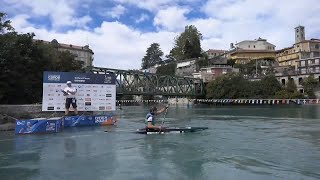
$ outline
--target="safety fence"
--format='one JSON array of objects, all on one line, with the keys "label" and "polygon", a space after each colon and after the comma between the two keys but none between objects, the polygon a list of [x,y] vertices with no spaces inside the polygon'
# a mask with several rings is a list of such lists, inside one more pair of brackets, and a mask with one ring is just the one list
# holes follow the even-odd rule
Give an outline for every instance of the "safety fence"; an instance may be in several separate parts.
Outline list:
[{"label": "safety fence", "polygon": [[[204,104],[300,104],[318,104],[320,103],[319,99],[188,99],[188,102],[195,104],[199,104],[197,103]],[[117,105],[121,104],[124,105],[132,103],[167,103],[170,101],[166,100],[117,100]],[[179,99],[176,100],[179,101]]]}]

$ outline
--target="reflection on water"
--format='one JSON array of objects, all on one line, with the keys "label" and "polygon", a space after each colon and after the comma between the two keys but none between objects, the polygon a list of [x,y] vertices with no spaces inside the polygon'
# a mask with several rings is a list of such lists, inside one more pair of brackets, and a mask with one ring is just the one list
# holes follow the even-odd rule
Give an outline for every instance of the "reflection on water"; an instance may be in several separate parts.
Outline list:
[{"label": "reflection on water", "polygon": [[[115,127],[87,127],[67,129],[61,133],[56,134],[15,136],[7,133],[0,133],[0,169],[1,179],[154,179],[319,179],[320,157],[320,106],[222,106],[220,107],[170,107],[169,111],[164,122],[165,126],[209,126],[208,130],[191,134],[147,135],[136,134],[132,132],[144,125],[144,117],[149,107],[124,107],[119,112],[119,124]],[[157,117],[159,124],[163,119],[163,114]]]}]

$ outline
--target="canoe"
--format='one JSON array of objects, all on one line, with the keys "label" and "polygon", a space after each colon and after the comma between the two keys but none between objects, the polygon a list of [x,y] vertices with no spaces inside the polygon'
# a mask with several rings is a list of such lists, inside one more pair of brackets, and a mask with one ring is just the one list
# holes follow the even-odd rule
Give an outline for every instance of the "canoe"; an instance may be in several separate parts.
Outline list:
[{"label": "canoe", "polygon": [[141,134],[174,134],[185,133],[189,133],[196,132],[208,129],[208,127],[163,127],[165,128],[160,131],[158,130],[150,129],[146,130],[146,128],[138,129],[137,128],[136,133]]}]

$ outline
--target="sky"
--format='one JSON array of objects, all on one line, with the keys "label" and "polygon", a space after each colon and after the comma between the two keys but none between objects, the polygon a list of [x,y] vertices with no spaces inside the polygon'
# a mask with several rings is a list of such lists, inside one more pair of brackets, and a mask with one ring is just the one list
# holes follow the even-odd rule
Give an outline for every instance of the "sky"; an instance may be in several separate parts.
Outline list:
[{"label": "sky", "polygon": [[316,38],[320,39],[320,7],[319,0],[229,0],[0,0],[0,11],[8,14],[7,19],[12,20],[12,25],[18,33],[35,32],[35,38],[49,41],[56,39],[61,43],[83,46],[88,45],[94,52],[93,66],[100,67],[122,69],[140,69],[142,60],[148,47],[153,43],[159,43],[162,50],[166,56],[174,45],[174,38],[183,33],[185,25],[194,25],[203,35],[201,46],[203,50],[214,49],[228,50],[231,44],[245,40],[253,40],[260,37],[275,45],[279,49],[291,46],[294,42],[294,27],[301,25],[305,26],[306,39]]}]

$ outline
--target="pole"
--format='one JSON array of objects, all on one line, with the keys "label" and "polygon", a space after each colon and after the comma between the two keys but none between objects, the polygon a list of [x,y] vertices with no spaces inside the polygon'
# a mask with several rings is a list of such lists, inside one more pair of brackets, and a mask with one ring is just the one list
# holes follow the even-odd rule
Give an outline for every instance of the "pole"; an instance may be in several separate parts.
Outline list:
[{"label": "pole", "polygon": [[257,58],[256,60],[256,78],[257,76]]}]

